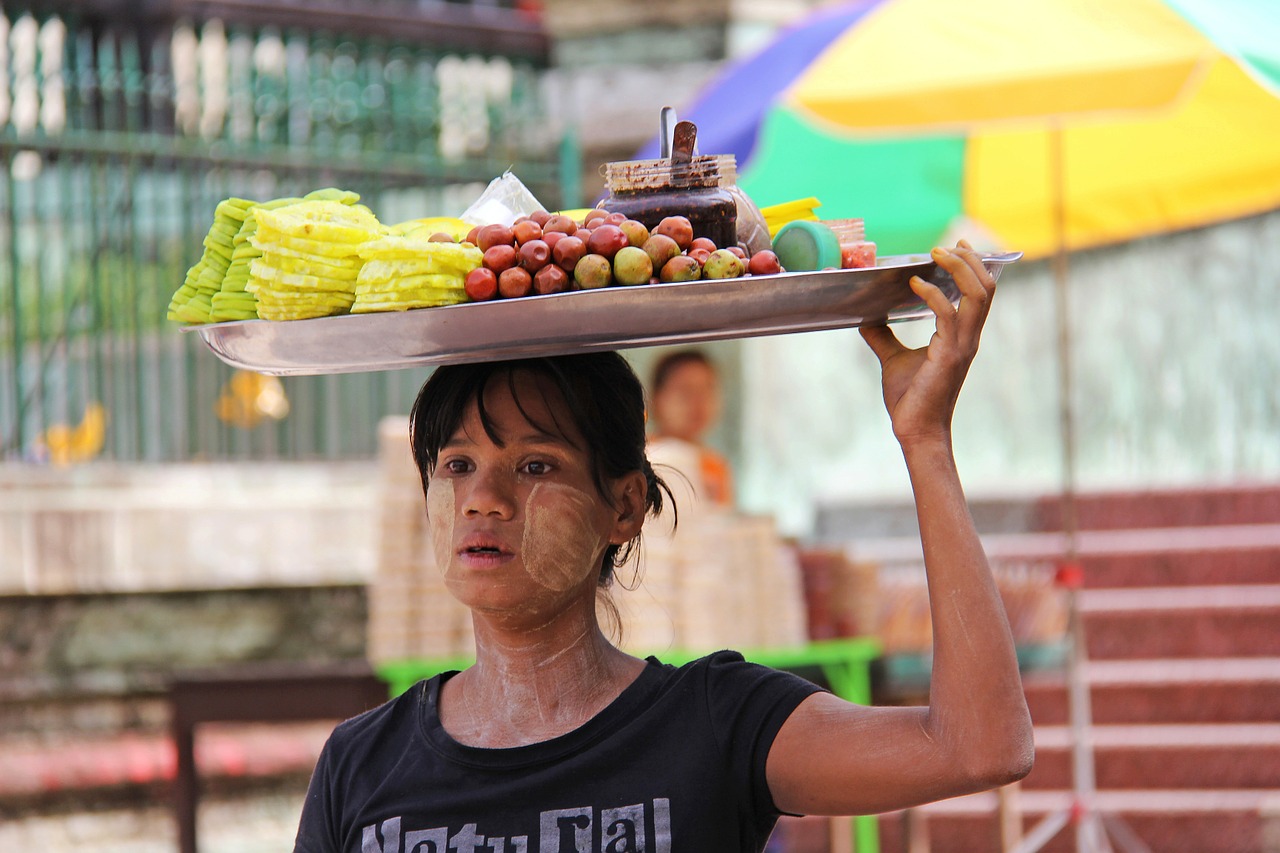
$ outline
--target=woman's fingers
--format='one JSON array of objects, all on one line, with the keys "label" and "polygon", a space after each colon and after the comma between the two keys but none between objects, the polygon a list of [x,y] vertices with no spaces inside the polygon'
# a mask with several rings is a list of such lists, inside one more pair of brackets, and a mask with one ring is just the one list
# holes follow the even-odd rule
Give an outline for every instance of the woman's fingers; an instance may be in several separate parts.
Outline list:
[{"label": "woman's fingers", "polygon": [[972,249],[967,242],[962,240],[958,244],[956,249],[934,249],[933,256],[936,263],[950,273],[960,292],[961,298],[955,312],[958,319],[958,328],[961,335],[977,337],[984,323],[995,287],[995,279],[982,262],[981,255]]},{"label": "woman's fingers", "polygon": [[956,310],[940,288],[918,276],[913,276],[909,283],[912,289],[935,314],[938,332],[945,334],[950,333],[956,319]]},{"label": "woman's fingers", "polygon": [[995,276],[988,270],[983,262],[981,254],[975,250],[966,241],[962,240],[957,243],[957,249],[952,252],[963,259],[972,270],[988,301],[995,290],[996,283]]},{"label": "woman's fingers", "polygon": [[883,324],[873,326],[863,326],[859,328],[860,333],[882,365],[892,357],[905,349],[892,330]]}]

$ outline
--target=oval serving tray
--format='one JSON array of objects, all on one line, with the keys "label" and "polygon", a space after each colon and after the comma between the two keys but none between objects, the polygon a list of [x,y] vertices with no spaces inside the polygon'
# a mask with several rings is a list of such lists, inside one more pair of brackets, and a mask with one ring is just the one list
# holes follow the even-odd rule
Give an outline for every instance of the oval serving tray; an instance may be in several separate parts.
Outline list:
[{"label": "oval serving tray", "polygon": [[[358,372],[696,342],[834,329],[923,318],[932,313],[909,288],[910,277],[917,274],[939,286],[954,303],[960,297],[953,280],[925,255],[884,257],[875,268],[786,273],[732,279],[608,288],[391,312],[336,316],[294,321],[251,320],[186,327],[200,336],[219,358],[234,367],[271,375],[309,375]],[[1021,252],[987,256],[983,262],[997,279],[1003,266],[1022,258]]]}]

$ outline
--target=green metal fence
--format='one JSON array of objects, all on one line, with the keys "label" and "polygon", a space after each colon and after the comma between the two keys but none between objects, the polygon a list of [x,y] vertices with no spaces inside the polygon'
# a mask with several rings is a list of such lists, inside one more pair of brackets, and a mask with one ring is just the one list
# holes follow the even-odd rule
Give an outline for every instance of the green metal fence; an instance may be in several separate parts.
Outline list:
[{"label": "green metal fence", "polygon": [[281,379],[290,404],[288,417],[238,427],[214,414],[234,372],[164,317],[168,300],[199,253],[217,201],[231,195],[267,199],[332,185],[356,191],[384,222],[461,212],[492,178],[511,168],[547,207],[578,205],[579,157],[571,139],[550,121],[539,59],[457,51],[382,35],[338,35],[324,30],[211,20],[105,24],[70,13],[35,15],[8,4],[0,19],[0,459],[41,459],[60,443],[93,452],[93,423],[85,415],[99,405],[107,416],[100,457],[122,461],[258,458],[338,458],[373,454],[380,414],[406,411],[424,374],[410,371]]}]

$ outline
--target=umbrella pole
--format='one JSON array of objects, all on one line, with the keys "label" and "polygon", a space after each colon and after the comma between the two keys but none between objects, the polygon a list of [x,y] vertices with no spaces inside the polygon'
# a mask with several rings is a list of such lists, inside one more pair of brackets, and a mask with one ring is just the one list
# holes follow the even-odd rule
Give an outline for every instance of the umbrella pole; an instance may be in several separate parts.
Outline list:
[{"label": "umbrella pole", "polygon": [[1078,599],[1084,580],[1078,552],[1078,518],[1076,496],[1076,446],[1066,232],[1065,161],[1061,121],[1053,120],[1048,136],[1050,160],[1052,203],[1056,249],[1052,260],[1057,338],[1059,409],[1062,460],[1061,520],[1064,536],[1064,551],[1057,581],[1067,589],[1069,618],[1066,675],[1073,780],[1072,803],[1065,809],[1049,814],[1027,834],[1012,853],[1035,853],[1067,826],[1074,825],[1076,853],[1112,853],[1108,829],[1113,826],[1112,839],[1123,853],[1150,853],[1149,849],[1116,815],[1103,816],[1096,808],[1096,775],[1092,740],[1091,694],[1084,670],[1087,665],[1087,649]]}]

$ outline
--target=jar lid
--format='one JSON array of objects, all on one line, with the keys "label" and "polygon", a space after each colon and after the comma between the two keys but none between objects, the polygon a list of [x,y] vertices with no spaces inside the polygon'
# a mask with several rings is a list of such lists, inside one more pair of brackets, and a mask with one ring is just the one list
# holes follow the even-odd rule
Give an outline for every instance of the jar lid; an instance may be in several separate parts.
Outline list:
[{"label": "jar lid", "polygon": [[818,221],[797,220],[784,225],[773,239],[773,249],[783,267],[789,272],[840,269],[842,265],[842,253],[839,239],[830,227]]},{"label": "jar lid", "polygon": [[723,167],[728,166],[734,169],[729,175],[736,175],[734,155],[698,155],[684,162],[664,158],[645,160],[615,161],[604,164],[606,184],[610,191],[650,191],[677,188],[714,188],[724,185]]}]

